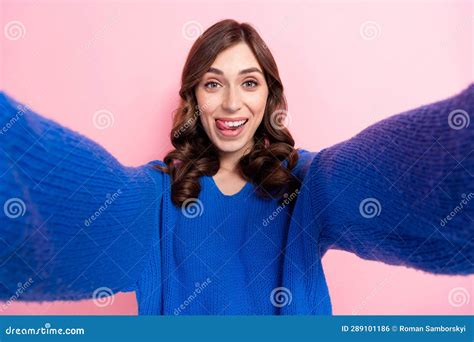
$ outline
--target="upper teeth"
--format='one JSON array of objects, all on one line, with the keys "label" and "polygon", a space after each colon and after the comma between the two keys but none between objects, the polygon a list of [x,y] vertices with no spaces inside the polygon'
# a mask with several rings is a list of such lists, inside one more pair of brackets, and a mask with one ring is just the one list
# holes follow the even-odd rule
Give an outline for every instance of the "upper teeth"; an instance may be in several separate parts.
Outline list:
[{"label": "upper teeth", "polygon": [[234,127],[239,126],[245,123],[246,121],[247,120],[243,120],[239,121],[224,121],[225,125],[229,126],[230,127]]}]

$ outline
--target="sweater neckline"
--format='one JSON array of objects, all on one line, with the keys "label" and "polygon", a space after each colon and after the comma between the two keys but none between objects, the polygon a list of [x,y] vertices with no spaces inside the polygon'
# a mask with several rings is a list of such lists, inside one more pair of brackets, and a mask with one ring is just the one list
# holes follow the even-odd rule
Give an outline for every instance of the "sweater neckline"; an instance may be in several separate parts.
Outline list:
[{"label": "sweater neckline", "polygon": [[229,199],[240,198],[244,196],[251,191],[252,184],[250,182],[246,182],[244,186],[236,193],[231,195],[224,194],[217,185],[213,177],[211,176],[205,176],[213,189],[218,195],[220,197]]}]

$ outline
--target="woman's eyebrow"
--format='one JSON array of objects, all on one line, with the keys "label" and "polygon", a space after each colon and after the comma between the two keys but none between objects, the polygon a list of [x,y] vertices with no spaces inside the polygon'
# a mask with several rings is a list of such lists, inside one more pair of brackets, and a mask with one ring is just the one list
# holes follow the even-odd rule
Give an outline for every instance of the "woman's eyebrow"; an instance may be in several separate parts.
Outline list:
[{"label": "woman's eyebrow", "polygon": [[[250,67],[252,68],[247,68],[240,71],[238,75],[245,74],[254,72],[258,72],[263,75],[262,71],[259,68],[255,67]],[[210,73],[214,73],[219,75],[223,75],[224,73],[223,71],[219,69],[214,67],[210,67],[207,72]]]}]

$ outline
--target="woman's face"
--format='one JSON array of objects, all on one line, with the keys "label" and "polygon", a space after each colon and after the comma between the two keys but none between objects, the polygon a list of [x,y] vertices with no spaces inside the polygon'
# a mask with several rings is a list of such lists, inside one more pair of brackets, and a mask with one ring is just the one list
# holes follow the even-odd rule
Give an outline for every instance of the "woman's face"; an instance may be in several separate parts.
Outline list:
[{"label": "woman's face", "polygon": [[201,121],[205,131],[210,139],[220,152],[245,152],[245,149],[252,147],[254,133],[262,121],[268,94],[268,89],[262,69],[251,50],[246,43],[239,43],[221,52],[217,57],[210,68],[204,75],[196,88],[195,93],[201,113]]}]

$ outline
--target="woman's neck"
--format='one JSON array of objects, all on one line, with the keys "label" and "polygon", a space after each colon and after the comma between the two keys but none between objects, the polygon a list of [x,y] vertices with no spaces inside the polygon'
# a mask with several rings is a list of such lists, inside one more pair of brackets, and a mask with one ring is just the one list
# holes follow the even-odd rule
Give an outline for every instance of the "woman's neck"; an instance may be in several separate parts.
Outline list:
[{"label": "woman's neck", "polygon": [[250,152],[251,148],[253,144],[253,140],[251,142],[239,150],[231,152],[219,152],[219,158],[220,166],[218,172],[233,173],[238,174],[237,169],[238,164],[241,157]]}]

